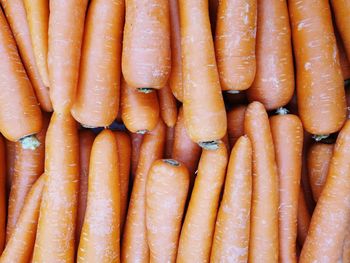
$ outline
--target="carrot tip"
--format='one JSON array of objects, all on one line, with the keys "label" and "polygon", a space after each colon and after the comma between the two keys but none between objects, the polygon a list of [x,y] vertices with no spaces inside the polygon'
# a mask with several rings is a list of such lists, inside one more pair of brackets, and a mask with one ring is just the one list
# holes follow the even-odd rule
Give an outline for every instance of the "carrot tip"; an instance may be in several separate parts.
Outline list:
[{"label": "carrot tip", "polygon": [[180,166],[180,163],[177,161],[173,159],[163,159],[163,162],[167,163],[173,166]]},{"label": "carrot tip", "polygon": [[322,135],[313,135],[312,138],[317,142],[318,142],[330,136],[328,135],[330,134],[326,134]]},{"label": "carrot tip", "polygon": [[137,90],[142,93],[143,93],[147,94],[152,92],[155,90],[152,88],[138,88]]},{"label": "carrot tip", "polygon": [[348,79],[344,81],[344,86],[346,87],[350,86],[350,79]]},{"label": "carrot tip", "polygon": [[212,140],[214,141],[199,142],[198,145],[204,149],[207,150],[216,150],[220,147],[219,146],[220,141],[218,140]]},{"label": "carrot tip", "polygon": [[24,137],[19,140],[21,144],[23,149],[28,149],[33,150],[37,149],[40,145],[40,143],[38,139],[37,139],[35,135],[29,135]]},{"label": "carrot tip", "polygon": [[146,129],[142,130],[139,130],[135,132],[138,134],[145,134],[149,131]]},{"label": "carrot tip", "polygon": [[231,94],[238,94],[241,92],[238,90],[227,90],[226,93]]},{"label": "carrot tip", "polygon": [[289,113],[289,112],[286,108],[282,107],[281,107],[277,109],[276,112],[278,115],[285,115]]}]

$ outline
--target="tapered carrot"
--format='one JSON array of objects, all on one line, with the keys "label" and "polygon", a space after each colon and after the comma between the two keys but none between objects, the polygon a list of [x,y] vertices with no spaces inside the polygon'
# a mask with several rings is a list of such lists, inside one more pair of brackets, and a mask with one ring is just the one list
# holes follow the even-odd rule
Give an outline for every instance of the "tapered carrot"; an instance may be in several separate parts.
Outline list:
[{"label": "tapered carrot", "polygon": [[45,152],[45,173],[47,177],[43,193],[37,232],[33,256],[33,262],[52,262],[56,261],[73,262],[75,253],[74,242],[77,208],[79,169],[79,153],[77,125],[73,118],[69,113],[65,114],[54,112],[51,118],[48,130],[46,135]]},{"label": "tapered carrot", "polygon": [[182,219],[187,198],[190,180],[188,170],[184,165],[173,159],[162,159],[154,162],[147,176],[146,191],[146,217],[147,239],[150,250],[150,262],[158,263],[169,262],[175,262],[178,245],[178,241],[182,224]]},{"label": "tapered carrot", "polygon": [[221,139],[226,133],[226,114],[224,106],[216,63],[213,41],[211,33],[208,9],[208,1],[184,0],[179,0],[181,33],[183,72],[183,87],[184,89],[183,106],[186,128],[191,139],[205,148],[217,148],[217,141]]},{"label": "tapered carrot", "polygon": [[56,112],[61,113],[70,111],[75,96],[78,79],[79,68],[81,52],[81,48],[84,26],[85,14],[88,2],[87,0],[70,0],[66,1],[54,0],[50,0],[50,10],[48,38],[48,65],[50,85],[50,95],[52,102],[53,108]]},{"label": "tapered carrot", "polygon": [[300,119],[295,115],[280,111],[280,115],[276,115],[270,118],[270,125],[275,151],[279,180],[279,254],[279,262],[297,262],[296,246],[297,234],[297,219],[302,163],[303,137],[303,128]]},{"label": "tapered carrot", "polygon": [[21,144],[18,141],[16,144],[16,156],[14,164],[14,171],[11,189],[8,202],[8,216],[7,220],[6,237],[7,242],[11,236],[14,229],[17,223],[19,217],[27,195],[32,186],[37,179],[44,171],[45,149],[45,138],[49,122],[49,117],[45,116],[43,120],[43,127],[41,131],[37,134],[37,138],[40,144],[40,146],[34,150],[28,149],[23,149]]},{"label": "tapered carrot", "polygon": [[1,9],[0,11],[0,55],[2,59],[0,61],[0,86],[2,87],[0,95],[0,131],[8,140],[15,141],[25,137],[36,133],[40,131],[42,127],[42,118],[40,109],[30,82],[28,78],[25,70],[21,62],[21,59],[17,51],[16,44],[11,32],[10,28]]},{"label": "tapered carrot", "polygon": [[182,68],[181,45],[180,19],[179,16],[179,6],[177,0],[169,0],[170,20],[170,29],[171,37],[170,35],[171,43],[171,70],[168,83],[171,90],[176,99],[182,102],[183,100],[183,89]]},{"label": "tapered carrot", "polygon": [[75,242],[77,246],[80,240],[81,232],[85,215],[87,199],[88,185],[88,175],[89,171],[90,155],[93,143],[95,138],[95,134],[89,130],[81,130],[79,133],[79,186],[78,199],[77,216],[76,231]]},{"label": "tapered carrot", "polygon": [[175,124],[177,119],[177,109],[176,100],[170,89],[169,85],[167,85],[158,91],[158,95],[160,110],[160,114],[163,120],[168,127],[174,127]]},{"label": "tapered carrot", "polygon": [[128,203],[129,191],[129,180],[130,176],[131,158],[131,143],[129,135],[127,133],[118,131],[114,133],[116,137],[118,151],[119,169],[120,191],[120,229],[121,234],[122,234],[125,221],[126,217]]},{"label": "tapered carrot", "polygon": [[92,1],[89,7],[86,20],[82,49],[81,62],[79,78],[75,100],[72,109],[72,114],[76,120],[86,126],[99,127],[104,127],[109,125],[113,122],[117,115],[119,107],[119,100],[121,69],[122,34],[124,22],[124,0],[115,1],[103,0]]},{"label": "tapered carrot", "polygon": [[307,165],[310,184],[312,191],[313,197],[316,202],[321,194],[323,188],[326,181],[330,163],[333,154],[334,144],[315,143],[309,147],[307,158]]},{"label": "tapered carrot", "polygon": [[260,102],[254,102],[248,105],[245,115],[245,131],[252,143],[253,153],[253,186],[251,216],[251,226],[249,250],[249,262],[278,262],[279,241],[278,236],[278,208],[279,204],[278,183],[278,175],[275,157],[274,147],[268,117],[264,107]]},{"label": "tapered carrot", "polygon": [[82,229],[77,258],[77,262],[120,262],[120,183],[119,172],[118,149],[115,135],[109,130],[103,130],[96,138],[92,146],[89,171],[87,203],[86,212]]},{"label": "tapered carrot", "polygon": [[236,143],[231,152],[230,158],[227,170],[223,198],[221,202],[216,221],[215,231],[211,253],[211,262],[247,262],[248,258],[248,252],[250,225],[250,212],[251,204],[252,182],[252,148],[251,143],[248,137],[244,136],[239,138]]},{"label": "tapered carrot", "polygon": [[177,258],[177,262],[209,262],[213,235],[214,235],[216,215],[218,209],[221,190],[224,182],[226,167],[228,159],[226,146],[222,143],[219,143],[219,148],[214,150],[203,150],[198,167],[198,172],[186,214],[180,237]]},{"label": "tapered carrot", "polygon": [[122,246],[121,261],[124,262],[148,262],[149,258],[149,251],[146,234],[146,221],[145,217],[146,201],[146,183],[147,175],[152,164],[156,160],[162,158],[165,141],[166,128],[162,120],[160,120],[155,129],[145,135],[144,136],[141,147],[136,174],[134,181],[131,195],[124,229]]},{"label": "tapered carrot", "polygon": [[5,159],[6,161],[5,143],[4,139],[1,135],[0,138],[0,254],[1,254],[4,248],[5,243],[6,229],[6,205],[7,201],[6,188],[6,164]]},{"label": "tapered carrot", "polygon": [[285,105],[291,100],[294,90],[294,70],[291,40],[291,32],[290,28],[288,10],[286,1],[276,0],[258,0],[258,20],[256,46],[257,66],[255,79],[251,87],[247,92],[250,101],[256,100],[262,102],[267,110],[276,109]]},{"label": "tapered carrot", "polygon": [[23,0],[0,0],[2,6],[8,21],[15,39],[22,60],[26,71],[35,91],[37,97],[41,107],[45,111],[52,112],[52,107],[51,100],[49,94],[49,87],[44,84],[41,78],[40,73],[37,66],[32,44],[26,12],[24,5]]},{"label": "tapered carrot", "polygon": [[43,173],[39,178],[33,185],[27,195],[21,212],[16,225],[3,253],[0,258],[1,263],[8,263],[12,262],[21,263],[26,263],[30,260],[34,245],[41,201],[43,188],[45,183],[45,176]]},{"label": "tapered carrot", "polygon": [[299,193],[298,209],[297,228],[298,232],[297,236],[298,242],[301,248],[302,248],[303,245],[305,241],[308,231],[310,223],[311,217],[310,213],[305,200],[304,191],[302,187],[301,186]]},{"label": "tapered carrot", "polygon": [[131,160],[131,181],[133,181],[136,175],[136,173],[138,162],[140,152],[140,148],[143,140],[144,135],[142,134],[135,133],[131,133],[131,143],[132,147]]},{"label": "tapered carrot", "polygon": [[223,1],[219,1],[215,40],[215,49],[222,90],[228,91],[233,90],[245,90],[250,87],[254,80],[256,69],[256,58],[255,53],[256,37],[257,15],[257,0],[227,0]]},{"label": "tapered carrot", "polygon": [[5,140],[6,152],[6,189],[7,195],[9,195],[12,183],[14,171],[14,166],[16,155],[16,143],[8,140]]},{"label": "tapered carrot", "polygon": [[350,121],[347,121],[339,134],[335,144],[333,156],[330,165],[325,185],[319,198],[311,220],[310,227],[300,257],[300,262],[335,262],[341,257],[342,251],[342,245],[346,234],[346,230],[348,226],[348,220],[350,217],[350,199],[347,197],[350,190],[350,161],[348,157],[350,153]]},{"label": "tapered carrot", "polygon": [[158,122],[160,113],[157,95],[156,91],[147,94],[143,93],[129,87],[125,81],[126,80],[122,80],[121,93],[121,109],[122,119],[124,123],[128,130],[134,133],[145,133],[154,129]]},{"label": "tapered carrot", "polygon": [[160,89],[164,87],[168,80],[170,72],[171,64],[170,37],[170,24],[169,5],[167,0],[125,0],[126,11],[125,16],[125,23],[123,40],[122,63],[122,70],[124,78],[130,87],[137,88],[141,90]]},{"label": "tapered carrot", "polygon": [[338,131],[342,127],[345,120],[346,110],[345,96],[342,76],[331,17],[330,7],[328,1],[319,1],[307,0],[303,1],[293,0],[288,2],[292,31],[293,46],[296,64],[296,84],[297,88],[299,113],[304,127],[309,133],[320,135],[332,133]]},{"label": "tapered carrot", "polygon": [[166,132],[166,141],[164,153],[164,158],[171,158],[173,150],[174,142],[175,131],[175,127],[167,127]]},{"label": "tapered carrot", "polygon": [[245,105],[234,106],[231,110],[230,109],[227,113],[227,128],[228,136],[231,147],[232,148],[233,147],[240,136],[244,135],[244,121],[245,113],[247,106]]}]

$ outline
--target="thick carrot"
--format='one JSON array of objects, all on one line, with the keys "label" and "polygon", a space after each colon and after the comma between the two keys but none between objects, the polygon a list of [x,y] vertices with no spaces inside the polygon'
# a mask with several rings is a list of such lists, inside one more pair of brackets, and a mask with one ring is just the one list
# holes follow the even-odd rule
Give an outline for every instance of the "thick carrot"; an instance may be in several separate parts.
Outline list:
[{"label": "thick carrot", "polygon": [[183,87],[184,89],[183,106],[186,128],[191,139],[205,148],[217,148],[217,141],[221,139],[226,133],[226,114],[220,86],[219,77],[216,65],[214,46],[210,26],[208,10],[208,1],[186,0],[179,0],[180,11],[181,41],[183,69]]},{"label": "thick carrot", "polygon": [[330,163],[333,154],[334,144],[315,143],[310,146],[308,151],[307,158],[307,167],[309,178],[311,188],[313,197],[316,202],[321,194],[323,188],[326,181]]},{"label": "thick carrot", "polygon": [[184,211],[188,193],[190,179],[187,168],[179,162],[173,159],[162,159],[154,162],[147,176],[146,191],[146,217],[147,239],[150,250],[150,262],[158,263],[171,262],[175,262]]},{"label": "thick carrot", "polygon": [[300,117],[303,123],[304,128],[310,133],[320,135],[332,133],[340,130],[344,123],[346,114],[345,92],[344,92],[342,72],[341,71],[332,22],[330,9],[328,1],[320,1],[306,0],[302,1],[294,0],[288,1],[291,22],[293,45],[296,64],[296,79],[298,99],[298,106]]},{"label": "thick carrot", "polygon": [[6,229],[6,208],[7,204],[6,185],[6,164],[5,160],[6,156],[5,147],[5,143],[4,139],[0,134],[0,254],[1,254],[4,248],[5,243]]},{"label": "thick carrot", "polygon": [[49,94],[49,87],[44,85],[39,72],[34,54],[29,27],[27,19],[26,11],[24,5],[23,0],[0,0],[2,6],[10,26],[15,39],[22,60],[26,71],[35,91],[37,97],[41,107],[44,111],[52,112],[52,106]]},{"label": "thick carrot", "polygon": [[14,173],[8,203],[8,213],[6,235],[6,240],[9,240],[16,225],[27,195],[32,186],[37,179],[44,171],[45,149],[45,139],[50,117],[45,116],[43,120],[43,129],[37,134],[37,138],[40,144],[40,146],[34,150],[28,149],[23,149],[20,142],[16,142],[16,156],[14,164]]},{"label": "thick carrot", "polygon": [[167,127],[166,130],[166,142],[164,152],[164,158],[171,158],[173,150],[174,142],[175,131],[175,127]]},{"label": "thick carrot", "polygon": [[45,153],[45,173],[47,177],[43,193],[42,202],[40,208],[40,214],[33,256],[33,262],[54,262],[56,261],[73,262],[75,253],[74,242],[77,208],[79,169],[79,153],[77,125],[73,118],[69,113],[65,114],[54,112],[52,116],[46,136]]},{"label": "thick carrot", "polygon": [[198,172],[186,214],[180,237],[177,258],[177,262],[209,262],[212,243],[212,239],[214,234],[216,217],[219,204],[220,195],[224,181],[227,163],[228,159],[226,146],[222,143],[219,143],[219,148],[214,150],[203,150],[198,167]]},{"label": "thick carrot", "polygon": [[239,106],[234,106],[232,109],[227,112],[227,130],[229,141],[231,148],[233,147],[240,136],[244,135],[244,121],[245,113],[247,106],[245,105],[237,105]]},{"label": "thick carrot", "polygon": [[12,183],[14,171],[14,167],[16,156],[16,143],[8,140],[5,140],[6,150],[6,189],[7,195],[9,195]]},{"label": "thick carrot", "polygon": [[154,161],[162,158],[165,141],[166,128],[162,120],[160,120],[155,129],[145,135],[142,142],[135,179],[133,185],[127,216],[124,228],[121,259],[122,262],[149,262],[149,251],[146,234],[146,221],[145,217],[146,205],[146,181],[149,170]]},{"label": "thick carrot", "polygon": [[291,114],[284,114],[287,112],[280,110],[281,114],[270,117],[270,125],[275,151],[279,180],[279,254],[279,262],[297,262],[296,246],[297,234],[297,219],[302,163],[303,137],[303,129],[302,124],[298,116]]},{"label": "thick carrot", "polygon": [[308,231],[311,219],[311,216],[307,205],[305,200],[304,191],[302,187],[301,186],[299,193],[298,209],[297,222],[297,230],[298,232],[297,237],[299,245],[302,249],[302,247],[305,241]]},{"label": "thick carrot", "polygon": [[247,92],[250,101],[256,100],[262,102],[267,110],[276,109],[285,105],[291,100],[294,90],[294,70],[291,39],[291,34],[287,4],[285,0],[258,0],[258,20],[256,44],[257,67],[255,79],[251,87]]},{"label": "thick carrot", "polygon": [[72,114],[76,120],[84,125],[92,127],[105,127],[111,124],[117,116],[119,106],[121,67],[122,36],[124,21],[124,0],[115,1],[103,0],[91,1],[88,9],[83,40],[80,71],[76,95],[74,103],[72,107]]},{"label": "thick carrot", "polygon": [[134,133],[145,133],[154,129],[157,124],[159,120],[160,111],[159,106],[158,100],[156,92],[152,92],[147,94],[143,93],[129,87],[125,80],[122,80],[121,91],[121,109],[122,119],[124,123],[128,130]]},{"label": "thick carrot", "polygon": [[28,78],[25,70],[22,64],[21,59],[17,51],[16,44],[11,32],[11,30],[1,9],[0,12],[0,54],[1,58],[0,63],[0,86],[2,87],[0,95],[0,131],[8,140],[17,141],[22,138],[39,132],[42,127],[42,118],[40,109],[30,82]]},{"label": "thick carrot", "polygon": [[81,47],[83,36],[85,14],[88,2],[87,0],[70,0],[66,1],[54,0],[50,0],[50,10],[48,38],[48,63],[50,86],[50,95],[52,102],[53,108],[56,112],[61,113],[70,111],[75,96],[78,79],[79,68],[81,52]]},{"label": "thick carrot", "polygon": [[130,134],[131,138],[132,151],[131,156],[131,181],[133,181],[136,175],[136,171],[137,169],[139,156],[140,152],[140,148],[143,140],[144,134],[132,133]]},{"label": "thick carrot", "polygon": [[13,233],[7,244],[3,253],[0,258],[0,263],[10,263],[14,262],[19,263],[26,263],[30,260],[34,246],[40,207],[42,195],[43,190],[45,182],[45,176],[43,173],[39,178],[33,185],[27,195],[21,212],[16,225],[14,229],[13,228]]},{"label": "thick carrot", "polygon": [[158,97],[160,109],[160,114],[163,120],[168,127],[174,127],[175,124],[177,119],[177,109],[176,100],[168,84],[166,86],[159,90],[158,93]]},{"label": "thick carrot", "polygon": [[255,53],[256,37],[257,15],[257,0],[225,0],[219,2],[217,17],[215,41],[215,48],[221,86],[224,91],[236,90],[247,90],[251,85],[253,83],[256,71],[256,58]]},{"label": "thick carrot", "polygon": [[319,198],[316,207],[312,216],[309,230],[300,257],[300,262],[335,262],[341,257],[342,251],[342,246],[346,233],[350,216],[350,201],[349,197],[350,185],[350,161],[348,157],[350,153],[350,121],[347,121],[339,134],[336,142],[325,185]]},{"label": "thick carrot", "polygon": [[77,246],[80,240],[81,232],[84,220],[86,208],[88,187],[88,175],[89,171],[90,155],[93,143],[95,138],[95,134],[89,130],[81,130],[79,133],[79,186],[78,199],[77,216],[76,231],[75,242]]},{"label": "thick carrot", "polygon": [[211,262],[247,262],[248,258],[248,251],[250,227],[250,216],[252,185],[252,148],[251,143],[248,137],[242,136],[237,141],[231,152],[227,170],[223,198],[221,202],[216,221],[216,225],[211,254]]},{"label": "thick carrot", "polygon": [[170,19],[171,41],[171,70],[168,83],[171,90],[176,99],[182,102],[183,100],[183,91],[182,68],[181,45],[180,19],[179,16],[179,11],[178,0],[169,0]]},{"label": "thick carrot", "polygon": [[278,234],[278,208],[279,204],[278,181],[278,173],[275,158],[275,154],[272,135],[271,134],[268,116],[264,107],[260,102],[252,102],[247,108],[245,116],[245,131],[252,143],[253,153],[253,186],[251,216],[251,226],[249,250],[249,262],[278,262],[279,243]]},{"label": "thick carrot", "polygon": [[120,262],[120,187],[119,168],[118,153],[116,137],[111,130],[103,130],[96,138],[92,146],[89,171],[87,203],[86,212],[82,229],[77,258],[77,262]]}]

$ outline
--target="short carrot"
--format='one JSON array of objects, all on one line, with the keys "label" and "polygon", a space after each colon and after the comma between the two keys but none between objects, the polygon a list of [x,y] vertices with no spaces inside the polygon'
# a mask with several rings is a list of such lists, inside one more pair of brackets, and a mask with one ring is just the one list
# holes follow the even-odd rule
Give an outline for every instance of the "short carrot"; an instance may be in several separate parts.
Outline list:
[{"label": "short carrot", "polygon": [[231,152],[227,170],[223,198],[221,202],[216,221],[216,225],[211,253],[211,262],[247,262],[248,258],[248,251],[250,227],[250,216],[252,185],[252,148],[251,143],[248,137],[242,135],[237,141]]},{"label": "short carrot", "polygon": [[302,249],[302,247],[305,241],[308,231],[311,219],[311,216],[307,205],[305,200],[304,191],[302,187],[301,187],[299,192],[298,211],[297,226],[298,232],[297,237],[299,245]]},{"label": "short carrot", "polygon": [[162,159],[154,162],[151,167],[147,177],[146,190],[146,217],[147,239],[150,250],[150,262],[158,263],[169,262],[175,262],[184,211],[188,193],[190,177],[186,167],[178,161],[171,159]]},{"label": "short carrot", "polygon": [[244,121],[245,113],[247,106],[245,105],[237,105],[239,106],[234,106],[232,109],[227,112],[227,130],[229,141],[231,148],[233,147],[240,136],[244,135]]},{"label": "short carrot", "polygon": [[168,84],[166,86],[159,90],[158,93],[158,97],[160,109],[160,114],[163,120],[168,127],[174,127],[175,124],[177,119],[177,109],[176,100]]},{"label": "short carrot", "polygon": [[6,209],[7,202],[6,187],[6,164],[5,160],[6,156],[5,147],[5,143],[4,139],[1,135],[0,138],[0,254],[1,254],[4,248],[5,243],[6,231],[6,214],[7,216]]},{"label": "short carrot", "polygon": [[146,221],[145,217],[146,205],[146,181],[149,170],[154,161],[162,158],[165,142],[165,136],[166,130],[165,125],[161,119],[155,129],[145,135],[142,141],[138,163],[129,204],[127,216],[124,228],[122,247],[121,260],[123,262],[148,262],[149,258],[149,251],[146,234]]},{"label": "short carrot", "polygon": [[279,243],[278,236],[278,208],[279,204],[278,183],[278,173],[275,158],[275,154],[268,116],[264,107],[260,102],[254,102],[248,105],[245,115],[245,131],[252,143],[253,155],[253,188],[252,197],[251,220],[250,242],[249,247],[249,262],[278,262]]},{"label": "short carrot", "polygon": [[6,150],[6,189],[7,195],[9,195],[12,183],[14,171],[14,165],[16,157],[16,143],[8,140],[5,140]]},{"label": "short carrot", "polygon": [[91,2],[88,9],[82,48],[79,79],[74,103],[71,111],[74,118],[79,122],[84,125],[92,127],[105,127],[111,124],[117,116],[119,107],[121,66],[122,35],[124,22],[124,1],[97,0]]},{"label": "short carrot", "polygon": [[144,134],[132,133],[130,134],[131,138],[132,151],[131,156],[131,181],[133,181],[136,175],[136,173],[138,162],[140,152],[140,148],[143,140]]},{"label": "short carrot", "polygon": [[209,262],[212,243],[212,239],[214,234],[216,217],[219,204],[220,195],[224,181],[227,163],[228,159],[226,146],[222,143],[219,143],[219,148],[214,150],[203,150],[198,167],[198,172],[193,189],[181,232],[177,257],[177,262]]}]

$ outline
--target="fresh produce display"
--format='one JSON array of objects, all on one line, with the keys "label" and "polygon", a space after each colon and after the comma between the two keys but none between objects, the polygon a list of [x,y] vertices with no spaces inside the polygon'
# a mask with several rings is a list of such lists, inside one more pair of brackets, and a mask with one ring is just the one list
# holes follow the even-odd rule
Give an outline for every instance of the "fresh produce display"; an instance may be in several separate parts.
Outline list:
[{"label": "fresh produce display", "polygon": [[0,263],[224,263],[238,262],[267,263],[350,263],[350,0],[0,0]]}]

